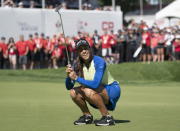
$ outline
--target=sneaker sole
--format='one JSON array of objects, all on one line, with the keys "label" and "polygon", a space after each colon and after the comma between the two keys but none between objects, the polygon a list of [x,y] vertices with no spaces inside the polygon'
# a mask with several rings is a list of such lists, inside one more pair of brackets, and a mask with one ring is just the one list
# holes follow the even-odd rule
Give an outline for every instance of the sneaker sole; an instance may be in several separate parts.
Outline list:
[{"label": "sneaker sole", "polygon": [[74,125],[85,125],[87,123],[74,123]]},{"label": "sneaker sole", "polygon": [[98,123],[94,124],[97,126],[111,126],[115,125],[115,123],[111,123],[103,124],[96,124]]},{"label": "sneaker sole", "polygon": [[89,123],[74,123],[74,125],[84,125],[89,124],[93,124],[93,122]]}]

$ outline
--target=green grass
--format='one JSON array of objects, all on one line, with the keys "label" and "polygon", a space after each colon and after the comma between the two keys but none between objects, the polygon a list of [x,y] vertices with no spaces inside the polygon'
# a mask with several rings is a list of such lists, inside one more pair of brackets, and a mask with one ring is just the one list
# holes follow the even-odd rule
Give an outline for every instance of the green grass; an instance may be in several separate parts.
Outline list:
[{"label": "green grass", "polygon": [[[133,84],[138,82],[139,83],[143,83],[147,81],[150,82],[160,82],[173,81],[180,82],[180,61],[176,62],[153,63],[149,64],[137,63],[125,63],[121,64],[108,66],[111,73],[115,79],[122,83],[129,84],[127,83]],[[65,68],[61,68],[57,70],[48,69],[34,70],[21,71],[23,70],[10,70],[12,71],[6,70],[0,70],[0,81],[11,81],[9,82],[16,81],[30,81],[35,82],[33,81],[42,82],[54,82],[58,83],[59,82],[63,82],[65,77],[66,77]]]},{"label": "green grass", "polygon": [[[150,131],[179,131],[180,129],[179,122],[180,124],[180,97],[179,93],[180,91],[179,62],[174,62],[170,63],[165,63],[144,64],[140,63],[129,63],[110,66],[110,69],[113,75],[121,84],[122,94],[115,111],[111,113],[119,123],[111,127],[97,127],[93,125],[75,126],[73,125],[73,121],[79,117],[81,113],[80,111],[71,100],[68,91],[65,89],[64,82],[65,75],[64,68],[57,70],[44,70],[22,71],[10,71],[8,70],[0,71],[0,131],[62,131],[60,130],[69,131],[102,131],[100,130],[107,131],[111,130],[116,131],[143,131],[141,130]],[[95,119],[101,117],[99,111],[89,107]],[[145,73],[149,71],[149,75]]]}]

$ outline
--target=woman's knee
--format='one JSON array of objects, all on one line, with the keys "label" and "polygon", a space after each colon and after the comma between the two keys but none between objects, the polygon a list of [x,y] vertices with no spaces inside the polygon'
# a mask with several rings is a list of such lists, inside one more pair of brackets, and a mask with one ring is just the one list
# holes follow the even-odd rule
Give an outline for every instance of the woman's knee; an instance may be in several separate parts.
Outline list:
[{"label": "woman's knee", "polygon": [[73,89],[70,90],[70,95],[72,99],[76,98],[77,95],[76,94],[75,90]]},{"label": "woman's knee", "polygon": [[85,97],[90,98],[94,97],[92,96],[96,94],[97,94],[94,90],[87,88],[83,88],[80,90],[82,90],[85,96]]}]

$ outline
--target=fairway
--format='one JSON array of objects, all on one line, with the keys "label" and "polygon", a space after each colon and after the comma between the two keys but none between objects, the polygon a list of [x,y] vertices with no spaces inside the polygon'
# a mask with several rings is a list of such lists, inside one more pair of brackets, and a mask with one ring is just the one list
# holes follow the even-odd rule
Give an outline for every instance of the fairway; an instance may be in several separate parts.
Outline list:
[{"label": "fairway", "polygon": [[[97,131],[102,130],[107,131],[111,130],[116,131],[122,130],[123,131],[139,131],[143,130],[150,131],[154,130],[161,131],[169,131],[171,130],[176,131],[180,131],[179,121],[180,123],[180,112],[179,114],[180,106],[180,94],[179,96],[180,88],[180,83],[175,82],[167,83],[146,84],[130,85],[132,84],[124,85],[126,84],[121,85],[122,91],[122,95],[116,109],[112,114],[115,118],[117,123],[116,126],[108,127],[96,127],[93,123],[92,125],[76,126],[73,125],[73,121],[79,117],[80,113],[79,109],[72,103],[67,91],[66,90],[63,83],[37,82],[0,82],[1,87],[0,90],[0,130],[3,131],[58,131],[62,130],[71,131],[71,130],[78,131],[84,131],[82,130],[91,131],[89,130]],[[91,108],[95,118],[99,118],[100,116],[99,112]]]}]

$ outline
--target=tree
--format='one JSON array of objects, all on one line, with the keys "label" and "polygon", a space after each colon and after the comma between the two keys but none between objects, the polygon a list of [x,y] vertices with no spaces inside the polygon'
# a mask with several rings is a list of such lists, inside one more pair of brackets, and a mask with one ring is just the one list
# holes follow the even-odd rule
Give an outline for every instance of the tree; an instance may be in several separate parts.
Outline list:
[{"label": "tree", "polygon": [[[139,8],[139,1],[135,0],[116,0],[116,5],[120,5],[121,9],[121,11],[122,9],[124,16],[127,12],[132,11],[136,9]],[[107,6],[108,4],[108,6],[112,4],[111,1],[112,0],[99,0],[102,5],[103,6]]]},{"label": "tree", "polygon": [[[126,13],[130,11],[139,10],[140,6],[139,8],[140,4],[140,0],[116,0],[116,5],[120,5],[121,9],[122,10],[124,15],[126,15]],[[111,1],[113,0],[99,0],[99,3],[103,6],[109,5],[108,6],[112,4]],[[175,0],[162,0],[163,7],[164,6],[166,6],[167,5],[173,1]],[[148,0],[143,0],[143,3],[144,7],[148,5],[149,5],[149,4]]]}]

